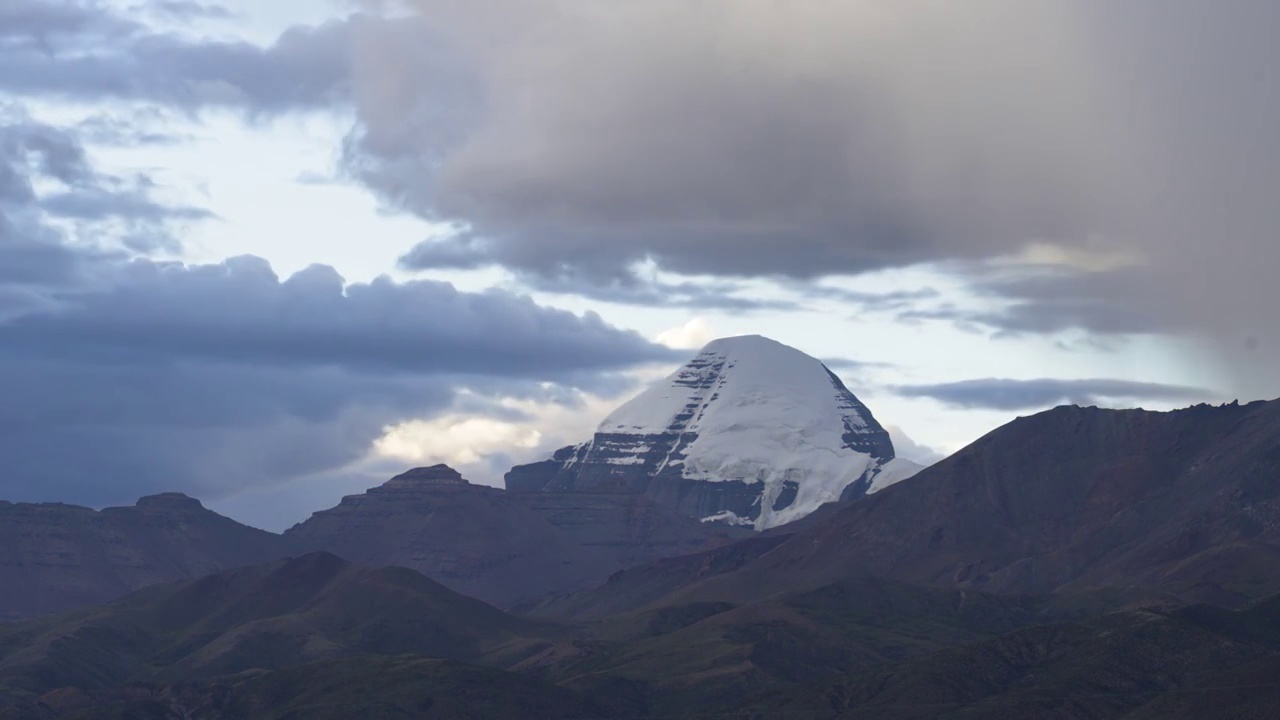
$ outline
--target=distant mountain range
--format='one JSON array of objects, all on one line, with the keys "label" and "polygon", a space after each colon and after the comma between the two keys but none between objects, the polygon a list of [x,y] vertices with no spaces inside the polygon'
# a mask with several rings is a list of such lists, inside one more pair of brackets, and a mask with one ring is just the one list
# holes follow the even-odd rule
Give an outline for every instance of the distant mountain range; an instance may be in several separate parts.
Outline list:
[{"label": "distant mountain range", "polygon": [[644,496],[630,493],[586,493],[570,492],[524,495],[470,483],[446,466],[415,469],[361,495],[346,497],[337,507],[318,513],[283,534],[291,545],[309,550],[329,550],[353,561],[376,566],[401,565],[423,572],[456,590],[506,608],[603,582],[611,573],[636,564],[722,545],[750,534],[750,530],[707,525],[658,506]]},{"label": "distant mountain range", "polygon": [[[1280,709],[1280,401],[1158,412],[1063,407],[1009,423],[936,465],[899,480],[889,439],[867,410],[815,360],[761,338],[736,338],[711,344],[695,361],[609,418],[592,440],[545,463],[513,469],[506,490],[471,484],[444,465],[411,470],[277,535],[242,526],[179,494],[144,498],[134,507],[96,511],[64,505],[0,505],[0,613],[29,620],[0,625],[0,720],[310,718],[629,718],[698,715],[733,718],[1270,718]],[[809,450],[843,461],[831,466],[808,458]]]},{"label": "distant mountain range", "polygon": [[521,606],[598,584],[616,571],[652,560],[702,551],[808,515],[825,502],[855,499],[913,474],[919,467],[894,457],[892,442],[868,410],[818,359],[757,335],[715,340],[682,368],[609,416],[594,440],[572,451],[575,459],[517,467],[508,476],[508,491],[469,483],[448,467],[417,468],[309,518],[280,536],[248,528],[204,509],[193,499],[171,494],[142,499],[137,508],[111,508],[101,512],[65,505],[0,505],[10,543],[0,549],[0,577],[13,580],[0,593],[0,619],[26,617],[106,601],[146,585],[317,550],[328,550],[369,566],[401,565],[421,571],[456,590],[504,607]]},{"label": "distant mountain range", "polygon": [[461,596],[409,569],[363,569],[325,552],[145,589],[105,607],[0,628],[0,720],[191,720],[388,718],[458,720],[465,718],[639,718],[698,715],[735,718],[1166,718],[1269,718],[1280,701],[1280,598],[1235,611],[1200,605],[1095,614],[1064,606],[1052,597],[1003,596],[958,589],[926,588],[874,578],[854,578],[745,604],[689,602],[584,621],[554,623],[517,617]]},{"label": "distant mountain range", "polygon": [[902,484],[845,507],[732,574],[717,578],[694,594],[708,597],[752,595],[763,581],[801,588],[852,575],[883,577],[909,582],[1005,593],[1104,594],[1148,598],[1162,595],[1235,607],[1280,591],[1280,402],[1258,402],[1247,405],[1203,406],[1167,413],[1063,407],[1010,423]]},{"label": "distant mountain range", "polygon": [[64,504],[14,504],[0,501],[0,620],[34,616],[109,601],[133,590],[161,582],[204,575],[225,568],[259,563],[292,555],[293,549],[283,537],[239,524],[204,508],[199,501],[177,493],[141,498],[134,507],[110,508],[100,511]]}]

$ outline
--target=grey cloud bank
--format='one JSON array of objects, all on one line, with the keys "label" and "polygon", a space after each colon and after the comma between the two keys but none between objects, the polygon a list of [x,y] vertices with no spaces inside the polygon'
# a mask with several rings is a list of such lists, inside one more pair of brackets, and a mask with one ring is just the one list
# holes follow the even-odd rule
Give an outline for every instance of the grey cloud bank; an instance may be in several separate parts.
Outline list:
[{"label": "grey cloud bank", "polygon": [[[353,34],[360,31],[362,19],[356,18],[319,27],[291,29],[268,48],[244,42],[197,39],[159,31],[116,12],[102,2],[30,1],[0,7],[0,91],[19,96],[88,101],[117,100],[156,102],[194,111],[207,107],[237,107],[256,113],[327,107],[344,102],[351,69]],[[167,3],[168,14],[197,12],[200,5],[193,3]]]},{"label": "grey cloud bank", "polygon": [[[419,0],[423,26],[449,30],[455,56],[479,82],[478,98],[454,104],[459,88],[436,66],[423,82],[367,82],[378,89],[356,98],[363,125],[347,149],[350,170],[389,200],[429,218],[455,220],[465,228],[456,239],[429,243],[405,257],[411,267],[473,267],[492,262],[553,278],[570,270],[602,278],[626,276],[637,261],[684,273],[805,278],[908,265],[1015,254],[1034,241],[1084,252],[1131,252],[1139,263],[1123,270],[1073,267],[1048,288],[1036,277],[995,288],[1017,304],[1008,314],[978,319],[1015,332],[1054,332],[1072,327],[1111,333],[1184,332],[1200,336],[1235,391],[1252,396],[1279,393],[1280,326],[1270,309],[1280,302],[1271,274],[1280,263],[1280,210],[1272,199],[1280,181],[1280,105],[1268,79],[1280,56],[1269,30],[1280,24],[1280,5],[1239,0],[1218,3],[1080,0],[1028,3],[1011,0],[802,3],[716,0],[696,3],[491,2],[467,5]],[[367,67],[412,67],[400,46],[366,45],[359,54]],[[442,116],[441,105],[466,109]]]},{"label": "grey cloud bank", "polygon": [[[1110,153],[1086,161],[1073,151],[1080,137],[1102,137],[1087,57],[1072,34],[1079,20],[1056,4],[902,2],[782,4],[757,0],[690,3],[662,0],[651,3],[481,3],[472,10],[441,2],[418,2],[425,24],[447,27],[479,70],[484,100],[479,120],[454,143],[429,142],[421,155],[409,139],[423,135],[414,116],[381,111],[385,96],[361,105],[366,129],[356,150],[369,184],[421,214],[466,222],[471,233],[448,245],[430,244],[407,259],[422,266],[474,265],[486,259],[551,275],[563,264],[601,274],[625,274],[632,263],[651,259],[678,272],[808,277],[1004,251],[1032,237],[1072,238],[1090,232],[1091,212],[1109,203]],[[404,84],[393,98],[400,103],[424,104],[436,88],[428,82]],[[1056,74],[1054,93],[1038,92],[1048,70]],[[446,140],[460,134],[434,126],[428,137]],[[397,50],[371,47],[374,54],[393,55]]]},{"label": "grey cloud bank", "polygon": [[1134,401],[1184,403],[1203,400],[1213,394],[1201,389],[1163,384],[1104,379],[1063,380],[1059,379],[1041,379],[1023,380],[988,378],[947,383],[898,386],[892,390],[901,396],[912,398],[930,398],[946,404],[965,409],[987,409],[1007,411],[1042,410],[1061,404],[1096,405],[1108,406]]},{"label": "grey cloud bank", "polygon": [[[1105,272],[1075,267],[1046,283],[1038,276],[984,286],[1014,303],[1007,312],[968,319],[999,331],[1049,333],[1072,328],[1109,333],[1178,332],[1202,335],[1237,393],[1262,396],[1280,390],[1272,369],[1280,354],[1271,269],[1280,264],[1280,245],[1271,241],[1280,213],[1271,199],[1280,180],[1280,148],[1270,129],[1280,123],[1280,108],[1265,78],[1280,56],[1267,30],[1280,22],[1280,5],[1252,2],[1053,0],[1036,4],[1010,0],[796,3],[743,0],[631,3],[416,0],[416,14],[393,18],[361,13],[317,27],[294,28],[268,47],[156,32],[97,3],[31,2],[7,7],[0,36],[0,90],[17,95],[162,103],[191,112],[207,107],[237,107],[250,115],[351,106],[359,119],[342,150],[345,170],[395,206],[460,227],[457,237],[425,243],[403,258],[410,268],[508,267],[528,286],[559,289],[569,277],[587,297],[640,305],[718,302],[721,309],[761,309],[737,295],[686,293],[678,300],[635,274],[636,262],[686,274],[801,279],[922,263],[980,260],[1015,253],[1034,241],[1080,250],[1131,251],[1139,265]],[[947,309],[907,308],[902,317],[953,319]]]},{"label": "grey cloud bank", "polygon": [[120,269],[108,288],[63,291],[55,304],[0,323],[0,392],[7,400],[0,412],[0,447],[11,479],[6,488],[11,499],[63,499],[96,504],[126,501],[141,493],[177,489],[213,499],[248,488],[278,485],[310,473],[331,470],[360,459],[387,425],[433,414],[450,406],[459,385],[484,393],[541,395],[538,382],[559,381],[590,389],[607,375],[648,359],[667,359],[668,351],[599,321],[539,307],[525,299],[500,293],[469,295],[439,283],[352,285],[344,292],[332,270],[317,267],[280,282],[262,261],[244,258],[218,265],[192,267],[136,261]]},{"label": "grey cloud bank", "polygon": [[[137,186],[115,182],[95,169],[71,132],[44,124],[23,122],[0,125],[0,395],[0,457],[5,457],[5,500],[60,500],[95,505],[129,502],[142,494],[176,489],[212,500],[332,472],[364,457],[387,426],[448,409],[462,386],[477,394],[548,399],[548,384],[613,391],[623,382],[616,374],[643,362],[673,360],[672,351],[606,324],[601,318],[542,307],[525,297],[502,291],[463,293],[447,283],[425,281],[346,284],[334,269],[318,265],[281,280],[264,260],[245,256],[206,266],[148,260],[111,231],[120,217],[144,216]],[[50,193],[89,192],[94,202],[77,210],[46,199]],[[309,508],[288,508],[280,512],[301,517]],[[155,215],[168,219],[167,208],[156,204]]]}]

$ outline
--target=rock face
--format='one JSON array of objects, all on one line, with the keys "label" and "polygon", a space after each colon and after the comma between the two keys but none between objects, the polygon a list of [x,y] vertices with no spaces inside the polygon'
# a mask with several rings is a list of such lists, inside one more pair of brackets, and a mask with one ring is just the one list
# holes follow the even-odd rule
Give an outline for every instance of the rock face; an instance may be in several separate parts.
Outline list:
[{"label": "rock face", "polygon": [[204,508],[197,499],[172,493],[142,498],[134,507],[107,508],[101,511],[64,504],[14,504],[0,501],[0,621],[51,613],[112,600],[143,586],[202,575],[228,568],[264,562],[287,556],[290,548],[280,536],[240,524]]},{"label": "rock face", "polygon": [[849,505],[739,571],[708,581],[707,597],[740,597],[778,587],[800,587],[852,576],[877,576],[918,583],[953,585],[992,592],[1034,594],[1102,591],[1149,596],[1168,593],[1185,599],[1233,606],[1280,591],[1280,401],[1216,407],[1200,406],[1168,413],[1064,407],[1012,422],[899,486]]},{"label": "rock face", "polygon": [[290,541],[308,549],[327,550],[354,562],[372,566],[397,565],[412,568],[463,594],[506,607],[599,583],[617,570],[661,557],[691,553],[741,538],[743,532],[709,526],[671,512],[634,493],[551,493],[535,495],[510,493],[501,489],[471,484],[445,465],[411,470],[364,494],[345,497],[337,507],[317,513],[284,533]]},{"label": "rock face", "polygon": [[860,497],[913,474],[915,466],[896,459],[889,435],[868,410],[822,362],[793,348],[756,335],[719,339],[704,347],[692,361],[618,409],[601,423],[591,442],[558,451],[551,460],[515,468],[505,477],[508,490],[522,493],[591,492],[643,494],[660,505],[695,518],[764,529],[802,518],[824,503]]}]

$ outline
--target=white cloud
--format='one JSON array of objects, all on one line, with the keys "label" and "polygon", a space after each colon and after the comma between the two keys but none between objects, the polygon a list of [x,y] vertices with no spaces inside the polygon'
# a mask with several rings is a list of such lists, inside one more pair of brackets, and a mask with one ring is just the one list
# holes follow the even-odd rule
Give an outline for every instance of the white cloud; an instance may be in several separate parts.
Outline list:
[{"label": "white cloud", "polygon": [[669,329],[660,333],[654,338],[655,342],[674,348],[683,349],[698,349],[717,337],[709,322],[702,318],[693,318],[683,325]]},{"label": "white cloud", "polygon": [[536,448],[542,439],[542,433],[524,424],[479,417],[464,417],[450,415],[428,420],[414,420],[388,428],[386,434],[375,442],[375,451],[384,456],[418,464],[432,464],[440,462],[454,466],[475,464],[487,455],[512,448]]},{"label": "white cloud", "polygon": [[507,397],[491,402],[480,396],[463,390],[461,405],[469,408],[430,419],[415,419],[387,427],[372,447],[371,460],[401,462],[414,465],[449,464],[473,482],[501,486],[503,474],[514,465],[546,459],[558,448],[589,440],[599,421],[627,397],[604,397],[578,391],[569,399],[545,400]]},{"label": "white cloud", "polygon": [[903,429],[896,425],[885,425],[893,443],[896,456],[927,466],[931,465],[945,458],[947,454],[939,451],[937,449],[920,444],[907,435]]}]

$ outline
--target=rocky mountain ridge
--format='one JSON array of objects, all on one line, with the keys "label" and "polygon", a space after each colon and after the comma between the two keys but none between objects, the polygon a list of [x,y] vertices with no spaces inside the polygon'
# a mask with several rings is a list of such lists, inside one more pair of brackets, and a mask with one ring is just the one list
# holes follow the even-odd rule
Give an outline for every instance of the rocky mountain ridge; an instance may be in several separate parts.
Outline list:
[{"label": "rocky mountain ridge", "polygon": [[284,533],[290,543],[306,549],[331,551],[351,561],[373,566],[402,565],[419,571],[464,594],[507,607],[603,582],[610,574],[634,564],[724,544],[748,534],[745,530],[710,526],[669,512],[640,495],[568,492],[527,495],[470,483],[448,466],[414,469],[362,494],[345,497],[337,507],[317,513]]},{"label": "rocky mountain ridge", "polygon": [[198,500],[176,492],[140,498],[134,506],[108,508],[98,511],[73,505],[0,502],[0,620],[34,616],[109,601],[126,593],[156,583],[203,575],[229,567],[255,564],[287,556],[294,550],[282,536],[245,526],[204,508]]},{"label": "rocky mountain ridge", "polygon": [[895,458],[891,439],[867,408],[821,362],[797,350],[757,335],[713,341],[682,369],[609,415],[591,443],[559,451],[551,461],[511,469],[506,490],[472,484],[445,466],[412,469],[363,494],[350,496],[279,536],[249,528],[205,510],[198,501],[176,493],[143,498],[134,507],[96,511],[66,506],[0,505],[0,579],[9,581],[0,594],[0,619],[26,617],[106,601],[143,586],[309,551],[329,550],[353,561],[375,566],[396,564],[417,569],[459,591],[508,608],[602,583],[612,573],[637,564],[712,549],[760,530],[804,518],[826,502],[856,499],[912,474],[916,468]]},{"label": "rocky mountain ridge", "polygon": [[1234,608],[1280,591],[1280,401],[1213,407],[1205,405],[1171,412],[1063,407],[1011,422],[903,484],[843,507],[736,570],[693,583],[672,593],[666,602],[748,600],[777,586],[803,588],[850,577],[881,577],[906,582],[1010,594],[1091,595],[1113,603],[1162,597],[1174,602],[1206,602]]},{"label": "rocky mountain ridge", "polygon": [[316,551],[328,551],[372,567],[396,565],[416,569],[459,592],[507,607],[588,587],[629,566],[724,545],[750,534],[750,530],[704,524],[662,508],[643,496],[626,493],[566,493],[522,495],[468,482],[446,465],[412,469],[363,494],[350,496],[280,535],[249,527],[205,509],[198,500],[175,492],[145,497],[130,507],[94,509],[62,504],[0,503],[0,622],[49,614],[110,601],[139,588]]}]

